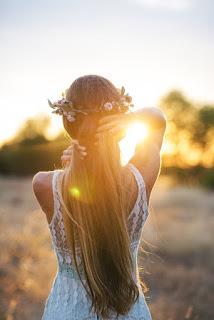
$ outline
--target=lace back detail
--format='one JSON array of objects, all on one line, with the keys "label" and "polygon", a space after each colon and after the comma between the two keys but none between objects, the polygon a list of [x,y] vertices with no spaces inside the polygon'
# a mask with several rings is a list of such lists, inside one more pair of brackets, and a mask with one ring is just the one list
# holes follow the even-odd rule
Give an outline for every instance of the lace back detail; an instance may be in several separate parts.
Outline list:
[{"label": "lace back detail", "polygon": [[[63,273],[68,275],[73,278],[80,279],[76,271],[71,250],[68,247],[66,236],[65,228],[63,219],[62,208],[62,204],[60,200],[61,196],[59,185],[59,177],[62,170],[56,170],[53,174],[52,185],[54,204],[54,210],[51,222],[49,226],[52,237],[52,242],[58,261],[59,271]],[[77,256],[77,262],[81,270],[81,259],[79,249],[80,248],[76,248]]]},{"label": "lace back detail", "polygon": [[[58,265],[58,269],[48,298],[46,302],[42,320],[69,320],[90,320],[102,319],[95,314],[90,310],[91,305],[91,301],[82,285],[72,260],[72,255],[67,246],[65,228],[63,220],[61,197],[61,193],[59,187],[59,182],[60,170],[55,170],[53,176],[52,185],[53,189],[54,209],[52,219],[49,225],[53,247],[56,254]],[[137,253],[141,230],[146,218],[147,208],[145,186],[143,179],[139,171],[134,166],[130,164],[130,169],[133,173],[138,184],[138,195],[136,203],[127,220],[129,226],[131,241],[131,247],[133,263],[133,277],[139,288],[140,294],[140,298],[133,306],[127,315],[122,315],[117,318],[116,315],[112,315],[109,319],[132,320],[151,320],[151,316],[147,305],[139,281],[138,283],[137,266]],[[87,287],[87,281],[86,281],[80,259],[79,261],[80,254],[77,249],[77,262],[80,268],[80,273],[82,281],[83,281]]]},{"label": "lace back detail", "polygon": [[[66,270],[67,273],[71,269],[71,273],[75,268],[71,250],[68,247],[62,211],[61,195],[59,187],[59,177],[62,170],[55,170],[53,176],[52,182],[54,205],[54,210],[51,222],[50,222],[49,226],[52,237],[53,246],[57,256],[59,268],[61,270]],[[133,164],[129,163],[128,166],[132,172],[136,180],[138,187],[138,192],[137,199],[133,208],[127,220],[128,231],[130,238],[130,244],[134,253],[138,247],[141,235],[142,229],[148,215],[147,200],[145,183],[143,178],[140,172]],[[76,250],[77,254],[77,262],[81,270],[81,257],[79,248],[77,246]]]},{"label": "lace back detail", "polygon": [[63,218],[61,211],[61,206],[58,189],[58,178],[60,171],[55,170],[53,174],[52,183],[53,196],[54,204],[54,210],[51,222],[50,221],[49,227],[53,236],[56,247],[65,248],[66,241]]},{"label": "lace back detail", "polygon": [[147,218],[148,214],[147,198],[145,182],[143,177],[139,170],[131,163],[127,165],[132,172],[136,180],[138,187],[138,194],[136,202],[128,218],[128,227],[130,238],[132,244],[137,243],[139,242],[143,226]]}]

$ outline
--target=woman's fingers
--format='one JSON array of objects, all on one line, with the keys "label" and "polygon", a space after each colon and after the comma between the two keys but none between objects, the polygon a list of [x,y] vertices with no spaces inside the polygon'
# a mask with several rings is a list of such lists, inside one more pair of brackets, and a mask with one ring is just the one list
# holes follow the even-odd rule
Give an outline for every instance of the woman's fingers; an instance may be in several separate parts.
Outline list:
[{"label": "woman's fingers", "polygon": [[123,127],[123,129],[114,128],[116,129],[112,129],[109,133],[113,136],[117,138],[119,140],[125,137],[126,133],[126,132]]},{"label": "woman's fingers", "polygon": [[62,159],[66,161],[70,160],[71,156],[71,154],[64,154],[61,156],[61,160]]},{"label": "woman's fingers", "polygon": [[78,140],[74,139],[72,139],[72,143],[71,146],[75,144],[78,145],[79,144]]},{"label": "woman's fingers", "polygon": [[125,127],[123,123],[122,122],[117,120],[118,121],[111,121],[110,123],[102,125],[99,127],[97,129],[95,136],[96,139],[98,139],[100,134],[102,134],[107,131],[109,134],[115,136],[113,137],[120,135],[118,136],[123,136],[125,131]]},{"label": "woman's fingers", "polygon": [[66,166],[70,164],[70,157],[68,158],[64,156],[61,156],[61,158],[62,166]]},{"label": "woman's fingers", "polygon": [[70,150],[67,149],[65,150],[63,150],[63,155],[71,155],[72,153],[72,149],[68,149]]},{"label": "woman's fingers", "polygon": [[[119,140],[123,138],[124,137],[126,133],[125,130],[117,127],[115,127],[108,131],[108,134]],[[103,134],[102,133],[99,133],[95,134],[95,145],[96,145],[99,139],[99,136]]]},{"label": "woman's fingers", "polygon": [[78,149],[80,150],[84,150],[82,151],[86,150],[86,147],[84,146],[78,145]]},{"label": "woman's fingers", "polygon": [[100,132],[111,129],[112,127],[116,127],[117,126],[122,127],[120,126],[126,127],[128,123],[129,118],[126,113],[121,115],[116,115],[106,116],[100,119],[98,123],[99,124],[97,130],[97,132]]},{"label": "woman's fingers", "polygon": [[79,144],[79,141],[75,139],[72,140],[72,146],[71,144],[72,150],[74,145],[76,146],[74,147],[76,147],[80,150],[86,150],[86,147]]},{"label": "woman's fingers", "polygon": [[61,157],[61,161],[63,166],[69,165],[71,159],[73,148],[73,147],[71,144],[67,149],[63,150],[63,153]]},{"label": "woman's fingers", "polygon": [[98,127],[96,131],[96,133],[98,133],[110,130],[111,128],[115,127],[115,124],[111,123],[107,124],[106,124]]},{"label": "woman's fingers", "polygon": [[74,139],[72,139],[72,143],[71,144],[67,149],[63,150],[63,153],[61,157],[61,161],[63,166],[69,165],[71,160],[72,154],[75,147],[79,152],[82,160],[87,154],[86,149],[86,147],[79,144],[78,140]]},{"label": "woman's fingers", "polygon": [[111,129],[112,127],[116,127],[120,125],[121,125],[121,121],[115,120],[111,120],[113,121],[109,121],[109,122],[98,126],[97,128],[97,132],[100,132]]},{"label": "woman's fingers", "polygon": [[121,118],[121,116],[117,114],[118,115],[111,115],[105,116],[100,119],[99,118],[98,124],[101,125],[102,125],[109,122],[110,121],[112,121],[118,119],[120,116]]}]

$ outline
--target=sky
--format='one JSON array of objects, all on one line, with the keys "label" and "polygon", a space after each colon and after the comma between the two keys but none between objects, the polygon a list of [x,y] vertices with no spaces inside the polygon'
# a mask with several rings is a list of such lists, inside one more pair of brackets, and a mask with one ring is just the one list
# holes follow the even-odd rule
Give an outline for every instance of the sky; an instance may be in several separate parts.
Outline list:
[{"label": "sky", "polygon": [[190,99],[204,103],[214,103],[214,0],[208,0],[95,0],[88,1],[78,0],[36,0],[0,0],[0,71],[0,95],[1,99],[0,136],[0,143],[14,135],[16,131],[25,120],[38,114],[45,114],[50,116],[52,120],[52,132],[58,128],[62,128],[61,117],[52,114],[47,102],[48,98],[52,100],[61,98],[61,94],[77,77],[88,74],[96,74],[104,76],[110,80],[118,87],[124,86],[127,92],[132,96],[135,107],[140,108],[146,106],[158,106],[159,99],[169,91],[175,89],[181,90]]}]

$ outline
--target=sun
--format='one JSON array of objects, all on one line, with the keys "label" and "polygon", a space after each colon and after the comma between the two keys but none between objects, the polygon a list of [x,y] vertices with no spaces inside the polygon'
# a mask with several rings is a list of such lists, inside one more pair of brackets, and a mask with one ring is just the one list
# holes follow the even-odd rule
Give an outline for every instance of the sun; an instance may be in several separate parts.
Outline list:
[{"label": "sun", "polygon": [[148,134],[148,128],[145,124],[139,123],[135,123],[131,125],[130,125],[127,130],[126,138],[127,138],[134,141],[135,143],[144,140],[145,138]]},{"label": "sun", "polygon": [[134,154],[136,144],[143,141],[148,136],[149,132],[149,127],[144,124],[136,122],[136,123],[131,124],[127,129],[125,138],[122,139],[119,143],[121,151],[121,159],[122,165],[125,165]]}]

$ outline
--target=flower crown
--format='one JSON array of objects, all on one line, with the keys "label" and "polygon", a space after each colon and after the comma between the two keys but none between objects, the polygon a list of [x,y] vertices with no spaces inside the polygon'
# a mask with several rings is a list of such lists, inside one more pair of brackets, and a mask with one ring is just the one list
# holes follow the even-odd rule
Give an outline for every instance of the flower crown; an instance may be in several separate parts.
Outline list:
[{"label": "flower crown", "polygon": [[129,110],[129,107],[133,107],[135,105],[131,104],[132,98],[129,94],[125,94],[125,89],[122,85],[122,89],[118,89],[119,93],[120,96],[119,101],[115,101],[107,102],[100,106],[100,108],[92,109],[84,109],[79,106],[75,107],[73,102],[71,101],[66,100],[64,96],[64,92],[62,95],[63,98],[53,103],[48,99],[48,103],[51,108],[55,109],[55,110],[51,112],[53,113],[66,116],[68,121],[70,122],[74,122],[75,121],[75,117],[77,113],[81,113],[85,115],[96,112],[107,112],[116,111],[119,113],[124,113]]}]

